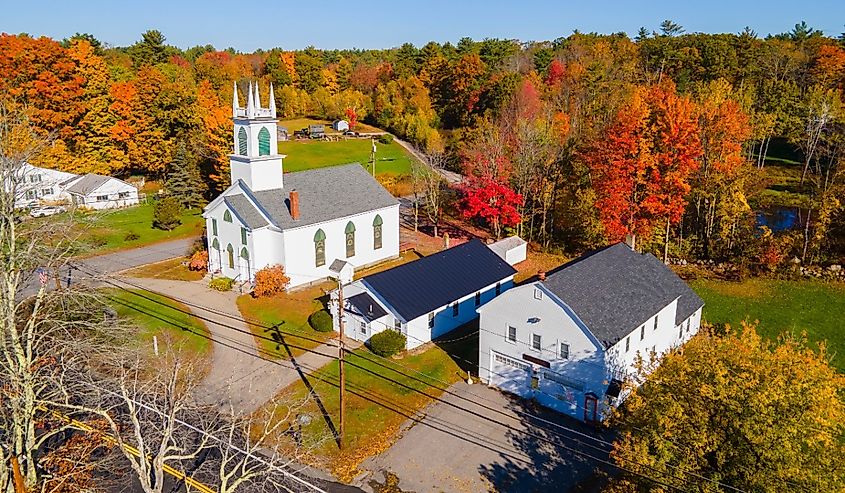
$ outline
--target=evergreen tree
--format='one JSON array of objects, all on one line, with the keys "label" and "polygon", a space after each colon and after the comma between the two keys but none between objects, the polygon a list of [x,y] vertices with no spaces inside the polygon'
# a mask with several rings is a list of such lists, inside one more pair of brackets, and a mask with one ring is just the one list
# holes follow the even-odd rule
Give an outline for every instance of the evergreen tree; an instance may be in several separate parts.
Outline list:
[{"label": "evergreen tree", "polygon": [[202,183],[199,177],[199,170],[196,164],[195,160],[188,158],[186,147],[184,142],[180,142],[175,153],[173,160],[169,166],[166,188],[168,195],[179,201],[182,207],[189,209],[200,206],[203,201],[203,196],[201,192]]}]

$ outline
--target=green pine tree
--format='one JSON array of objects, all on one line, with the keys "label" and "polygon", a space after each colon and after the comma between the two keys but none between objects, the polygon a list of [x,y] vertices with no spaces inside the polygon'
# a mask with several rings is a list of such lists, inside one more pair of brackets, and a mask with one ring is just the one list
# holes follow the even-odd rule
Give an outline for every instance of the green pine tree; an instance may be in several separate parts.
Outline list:
[{"label": "green pine tree", "polygon": [[173,160],[170,164],[166,184],[166,190],[168,195],[177,199],[184,208],[189,209],[201,206],[204,200],[202,193],[202,182],[200,178],[199,170],[195,160],[189,158],[184,142],[180,142],[176,150]]}]

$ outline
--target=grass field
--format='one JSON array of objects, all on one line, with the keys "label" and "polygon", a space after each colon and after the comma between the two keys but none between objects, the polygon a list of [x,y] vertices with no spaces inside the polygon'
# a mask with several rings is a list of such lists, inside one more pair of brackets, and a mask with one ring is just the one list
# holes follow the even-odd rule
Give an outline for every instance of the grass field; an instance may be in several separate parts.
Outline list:
[{"label": "grass field", "polygon": [[[111,251],[138,247],[159,242],[194,236],[199,236],[202,232],[205,222],[198,210],[185,211],[182,215],[182,224],[170,232],[158,229],[152,227],[153,215],[153,201],[136,206],[117,210],[85,213],[80,216],[80,226],[85,228],[81,238],[84,247],[81,254],[99,254]],[[126,239],[129,234],[138,235],[137,239],[132,240]]]},{"label": "grass field", "polygon": [[201,358],[210,355],[211,343],[207,337],[208,332],[203,322],[188,313],[187,307],[179,303],[149,291],[137,289],[130,290],[110,289],[105,291],[110,303],[120,318],[125,318],[139,329],[138,338],[139,343],[152,349],[153,335],[157,336],[160,352],[170,347],[182,349]]},{"label": "grass field", "polygon": [[[369,164],[372,145],[370,139],[350,139],[339,141],[293,141],[279,142],[279,152],[287,156],[284,160],[284,168],[286,172],[292,172],[354,162],[358,162],[370,170]],[[411,171],[411,156],[400,146],[394,142],[390,144],[382,144],[377,142],[376,163],[376,175],[409,175]]]},{"label": "grass field", "polygon": [[705,300],[703,318],[712,323],[728,323],[736,327],[744,320],[751,322],[759,320],[758,332],[772,339],[787,331],[798,334],[805,332],[811,341],[827,340],[828,350],[833,357],[833,365],[845,372],[845,330],[842,323],[841,315],[845,310],[845,286],[821,281],[790,281],[757,278],[739,282],[708,280],[698,280],[691,282],[691,286]]},{"label": "grass field", "polygon": [[[466,376],[442,348],[431,345],[427,349],[405,356],[397,361],[380,358],[362,347],[347,356],[346,373],[347,392],[345,434],[346,440],[344,452],[339,450],[328,425],[316,401],[312,398],[300,413],[308,413],[312,419],[302,430],[303,442],[320,443],[314,460],[329,468],[342,479],[349,480],[355,476],[357,467],[363,460],[384,450],[397,438],[399,429],[406,419],[406,415],[421,409],[442,394],[443,382],[450,384],[462,380]],[[339,406],[338,385],[338,365],[335,361],[310,375],[308,381],[331,420],[336,426]],[[309,390],[303,382],[299,381],[282,392],[282,402],[299,402],[308,396]],[[389,408],[401,410],[401,414]]]},{"label": "grass field", "polygon": [[206,272],[202,271],[194,271],[190,270],[183,264],[188,259],[180,257],[159,262],[145,265],[126,271],[122,274],[133,277],[163,279],[185,281],[197,281],[203,278]]}]

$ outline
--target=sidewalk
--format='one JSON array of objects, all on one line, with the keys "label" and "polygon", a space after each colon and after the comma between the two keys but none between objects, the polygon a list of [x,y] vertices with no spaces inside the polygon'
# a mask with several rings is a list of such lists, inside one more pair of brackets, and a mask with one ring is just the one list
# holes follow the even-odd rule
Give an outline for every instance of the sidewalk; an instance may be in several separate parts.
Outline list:
[{"label": "sidewalk", "polygon": [[[209,373],[196,392],[198,398],[205,403],[227,407],[231,405],[237,414],[250,414],[272,399],[279,392],[302,377],[332,361],[337,352],[334,340],[294,359],[269,361],[259,358],[254,338],[236,306],[237,293],[211,290],[201,281],[193,282],[140,278],[132,278],[125,280],[133,285],[168,296],[184,304],[205,323],[213,340],[212,361]],[[127,288],[134,287],[124,283]]]}]

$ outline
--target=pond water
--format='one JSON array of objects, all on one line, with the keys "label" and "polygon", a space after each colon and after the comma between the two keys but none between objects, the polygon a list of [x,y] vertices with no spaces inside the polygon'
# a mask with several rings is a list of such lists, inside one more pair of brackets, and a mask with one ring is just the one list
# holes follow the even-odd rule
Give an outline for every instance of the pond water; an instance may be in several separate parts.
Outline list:
[{"label": "pond water", "polygon": [[756,223],[758,227],[766,226],[774,232],[779,232],[803,228],[805,219],[807,214],[807,210],[794,207],[774,207],[755,211]]}]

